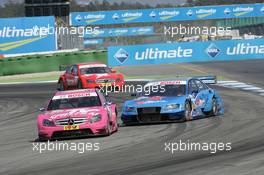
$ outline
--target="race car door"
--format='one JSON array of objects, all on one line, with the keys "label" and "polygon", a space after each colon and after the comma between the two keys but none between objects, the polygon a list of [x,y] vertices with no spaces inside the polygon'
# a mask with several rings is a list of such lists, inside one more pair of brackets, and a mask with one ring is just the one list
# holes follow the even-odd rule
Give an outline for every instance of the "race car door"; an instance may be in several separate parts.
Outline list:
[{"label": "race car door", "polygon": [[198,106],[204,111],[204,110],[207,111],[207,106],[209,106],[208,102],[209,103],[210,102],[209,97],[209,93],[210,95],[209,89],[202,81],[198,80],[194,80],[196,85],[198,88],[198,95],[197,95],[195,100],[195,104]]},{"label": "race car door", "polygon": [[66,73],[65,77],[66,79],[67,86],[72,87],[73,87],[77,86],[78,80],[78,69],[76,65],[73,65],[71,68],[69,73]]},{"label": "race car door", "polygon": [[204,107],[207,100],[206,95],[206,87],[203,86],[199,80],[190,80],[188,85],[189,87],[189,93],[191,96],[192,104],[192,108],[195,109],[199,109],[203,110]]}]

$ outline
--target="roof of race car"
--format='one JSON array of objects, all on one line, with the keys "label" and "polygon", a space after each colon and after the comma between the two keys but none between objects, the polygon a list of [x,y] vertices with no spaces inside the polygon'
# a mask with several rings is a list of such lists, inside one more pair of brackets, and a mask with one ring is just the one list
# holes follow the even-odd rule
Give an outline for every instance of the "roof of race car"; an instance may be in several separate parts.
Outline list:
[{"label": "roof of race car", "polygon": [[172,79],[158,80],[152,81],[146,84],[145,86],[161,85],[186,85],[187,83],[191,78],[174,78],[176,79]]},{"label": "roof of race car", "polygon": [[80,90],[63,91],[60,91],[56,92],[52,99],[54,100],[59,99],[73,98],[84,97],[94,96],[98,96],[98,95],[95,89],[82,89]]},{"label": "roof of race car", "polygon": [[107,65],[99,62],[90,62],[86,63],[81,63],[76,65],[80,67],[78,68],[83,68],[98,67],[107,67]]}]

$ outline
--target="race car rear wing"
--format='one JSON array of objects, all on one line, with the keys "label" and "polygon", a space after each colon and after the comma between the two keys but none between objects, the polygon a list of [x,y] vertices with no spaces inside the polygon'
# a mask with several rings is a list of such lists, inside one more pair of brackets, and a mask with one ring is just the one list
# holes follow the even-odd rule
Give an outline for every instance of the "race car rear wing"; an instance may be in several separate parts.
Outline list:
[{"label": "race car rear wing", "polygon": [[194,77],[192,78],[196,78],[202,81],[203,83],[208,84],[216,84],[217,82],[217,77],[215,76],[196,76],[198,77]]}]

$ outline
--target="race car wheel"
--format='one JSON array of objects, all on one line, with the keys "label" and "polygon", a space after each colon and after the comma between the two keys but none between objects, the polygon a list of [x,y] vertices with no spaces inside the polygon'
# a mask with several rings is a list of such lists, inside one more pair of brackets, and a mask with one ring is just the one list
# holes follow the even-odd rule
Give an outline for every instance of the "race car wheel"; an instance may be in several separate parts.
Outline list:
[{"label": "race car wheel", "polygon": [[116,108],[115,110],[116,117],[115,126],[115,130],[117,133],[118,129],[118,124],[117,119],[118,113]]},{"label": "race car wheel", "polygon": [[116,120],[115,124],[114,128],[115,128],[114,132],[117,132],[118,130],[118,124]]},{"label": "race car wheel", "polygon": [[215,98],[213,98],[212,101],[212,107],[211,114],[212,116],[216,116],[218,113],[218,106],[217,102]]},{"label": "race car wheel", "polygon": [[192,112],[191,105],[189,102],[185,102],[185,108],[184,117],[184,121],[188,121],[192,119],[191,112]]},{"label": "race car wheel", "polygon": [[81,80],[79,80],[77,86],[78,89],[83,89],[83,86]]},{"label": "race car wheel", "polygon": [[60,80],[59,83],[59,89],[60,91],[64,91],[65,89],[64,85],[63,80]]},{"label": "race car wheel", "polygon": [[112,131],[111,130],[111,126],[109,120],[107,123],[106,134],[106,136],[110,136]]},{"label": "race car wheel", "polygon": [[39,135],[38,140],[40,142],[45,142],[49,140],[48,138],[44,137]]}]

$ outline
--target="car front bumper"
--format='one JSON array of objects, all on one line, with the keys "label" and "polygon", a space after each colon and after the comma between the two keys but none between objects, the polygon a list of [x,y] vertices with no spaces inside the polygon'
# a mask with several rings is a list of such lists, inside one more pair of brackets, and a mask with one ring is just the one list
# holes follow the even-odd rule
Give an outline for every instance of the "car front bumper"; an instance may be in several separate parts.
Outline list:
[{"label": "car front bumper", "polygon": [[184,115],[184,111],[179,111],[181,112],[171,113],[167,113],[153,114],[129,115],[123,115],[121,116],[121,120],[126,124],[147,123],[151,123],[168,122],[175,122],[175,121],[183,119]]},{"label": "car front bumper", "polygon": [[107,87],[108,89],[112,88],[113,90],[116,89],[120,89],[124,86],[125,82],[123,81],[119,82],[107,83],[93,83],[89,84],[87,83],[83,83],[83,88],[94,88]]},{"label": "car front bumper", "polygon": [[89,124],[83,124],[79,125],[78,129],[74,129],[68,130],[64,128],[68,126],[43,126],[39,127],[38,132],[39,138],[45,140],[54,139],[67,138],[78,137],[93,136],[106,135],[108,131],[107,128],[106,124],[104,124],[100,122],[97,123]]}]

